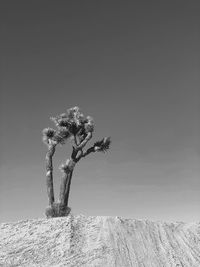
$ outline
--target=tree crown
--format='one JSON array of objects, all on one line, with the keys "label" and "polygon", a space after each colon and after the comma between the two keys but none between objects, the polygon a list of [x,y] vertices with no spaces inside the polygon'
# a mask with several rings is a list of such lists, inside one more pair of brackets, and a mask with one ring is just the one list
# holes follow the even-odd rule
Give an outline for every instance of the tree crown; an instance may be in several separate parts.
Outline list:
[{"label": "tree crown", "polygon": [[[59,144],[61,145],[65,144],[68,139],[72,139],[74,142],[74,144],[80,151],[92,137],[92,134],[94,130],[94,121],[92,117],[88,116],[85,117],[83,113],[81,113],[79,107],[75,106],[67,110],[67,112],[59,115],[55,117],[50,118],[54,123],[56,127],[56,130],[51,128],[45,128],[43,131],[43,142],[47,145],[55,145]],[[106,152],[110,147],[111,140],[109,136],[99,141],[95,142],[93,146],[88,150],[95,152],[97,151],[102,152]],[[84,155],[89,154],[87,150]]]}]

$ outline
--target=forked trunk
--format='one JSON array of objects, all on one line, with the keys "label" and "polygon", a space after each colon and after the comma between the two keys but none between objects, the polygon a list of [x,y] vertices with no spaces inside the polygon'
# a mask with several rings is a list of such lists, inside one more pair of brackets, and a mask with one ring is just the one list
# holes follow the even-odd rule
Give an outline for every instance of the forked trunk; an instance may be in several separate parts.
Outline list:
[{"label": "forked trunk", "polygon": [[59,202],[57,203],[54,202],[51,206],[47,208],[45,213],[46,213],[47,218],[57,217],[61,217],[66,216],[70,213],[71,209],[68,206],[68,200],[70,187],[72,174],[73,171],[67,171],[69,172],[64,172],[61,182],[60,191]]},{"label": "forked trunk", "polygon": [[63,171],[63,175],[61,181],[60,189],[59,202],[57,203],[54,202],[54,196],[53,199],[53,203],[49,205],[48,209],[47,207],[45,214],[46,213],[47,218],[58,217],[67,216],[70,212],[71,209],[68,207],[68,203],[70,188],[72,175],[74,166],[75,166],[75,162],[71,159],[69,160],[68,160]]}]

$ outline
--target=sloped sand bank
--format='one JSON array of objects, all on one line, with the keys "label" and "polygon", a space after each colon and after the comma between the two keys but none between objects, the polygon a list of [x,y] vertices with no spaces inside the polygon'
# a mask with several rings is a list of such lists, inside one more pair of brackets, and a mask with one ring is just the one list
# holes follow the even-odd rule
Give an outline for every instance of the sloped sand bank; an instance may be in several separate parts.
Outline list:
[{"label": "sloped sand bank", "polygon": [[20,221],[15,223],[4,223],[0,225],[0,266],[5,267],[28,266],[26,267],[39,266],[44,267],[48,266],[55,267],[67,266],[72,267],[84,266],[88,267],[93,266],[111,267],[115,266],[124,267],[134,266],[139,267],[165,267],[200,267],[200,223],[168,223],[126,219],[118,217],[90,217],[69,215],[69,217]]}]

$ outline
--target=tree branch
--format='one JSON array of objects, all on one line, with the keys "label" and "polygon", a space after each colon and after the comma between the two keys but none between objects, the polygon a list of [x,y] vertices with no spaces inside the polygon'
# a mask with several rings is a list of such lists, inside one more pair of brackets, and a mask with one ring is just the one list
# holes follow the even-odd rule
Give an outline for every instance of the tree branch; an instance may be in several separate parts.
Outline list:
[{"label": "tree branch", "polygon": [[107,138],[104,138],[100,141],[95,142],[92,147],[91,147],[85,151],[83,152],[81,149],[81,154],[76,158],[77,162],[76,160],[77,163],[81,158],[85,157],[89,154],[93,152],[106,152],[109,148],[111,142],[110,137],[105,137]]},{"label": "tree branch", "polygon": [[82,158],[87,156],[89,154],[93,152],[96,152],[95,147],[93,146],[91,147],[85,151],[83,151],[85,152],[81,151],[81,154],[76,158],[77,162]]},{"label": "tree branch", "polygon": [[84,146],[85,148],[85,146],[92,137],[92,133],[90,132],[88,132],[86,137],[84,139],[76,148],[77,150],[81,150]]},{"label": "tree branch", "polygon": [[71,158],[75,163],[76,161],[76,157],[78,153],[78,150],[73,146],[72,155],[71,153]]},{"label": "tree branch", "polygon": [[77,137],[78,136],[74,135],[74,142],[77,147],[79,144],[78,139],[77,141]]}]

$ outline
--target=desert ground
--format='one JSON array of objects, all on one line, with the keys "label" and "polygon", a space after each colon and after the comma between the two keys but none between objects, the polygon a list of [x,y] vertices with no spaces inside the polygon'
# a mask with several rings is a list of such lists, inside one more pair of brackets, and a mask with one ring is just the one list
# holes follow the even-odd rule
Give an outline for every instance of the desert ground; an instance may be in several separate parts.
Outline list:
[{"label": "desert ground", "polygon": [[81,215],[75,217],[71,214],[67,217],[48,219],[39,219],[0,224],[0,266],[5,267],[34,267],[38,266],[45,267],[62,267],[66,266],[73,267],[83,266],[88,267],[94,266],[111,267],[117,266],[122,267],[134,266],[139,267],[200,267],[200,223],[190,223],[176,222],[172,223],[158,222],[154,222],[146,220],[140,220],[126,219],[118,217],[88,217]]}]

